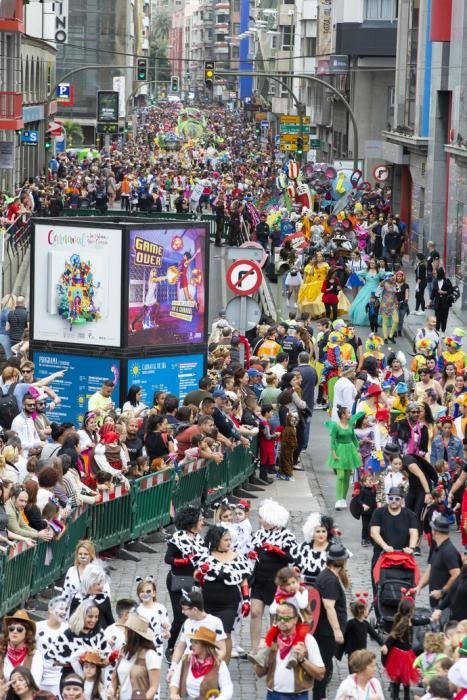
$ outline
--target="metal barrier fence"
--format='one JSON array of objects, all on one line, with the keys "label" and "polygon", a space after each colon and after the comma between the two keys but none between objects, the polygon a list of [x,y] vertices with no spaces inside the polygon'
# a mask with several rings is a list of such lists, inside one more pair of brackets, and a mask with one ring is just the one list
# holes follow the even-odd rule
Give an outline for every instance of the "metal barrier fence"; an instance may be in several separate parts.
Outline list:
[{"label": "metal barrier fence", "polygon": [[249,450],[239,446],[232,452],[228,452],[220,464],[199,460],[186,464],[182,475],[177,478],[174,469],[168,469],[135,480],[129,492],[117,487],[114,494],[104,496],[102,502],[96,505],[75,509],[67,520],[66,527],[60,539],[30,547],[21,542],[4,554],[0,554],[0,616],[24,604],[29,597],[39,593],[51,585],[73,564],[75,549],[78,541],[87,537],[93,541],[97,551],[108,549],[125,543],[147,534],[169,523],[173,509],[177,510],[186,505],[212,504],[216,500],[230,492],[244,481],[253,473],[255,466],[256,440]]}]

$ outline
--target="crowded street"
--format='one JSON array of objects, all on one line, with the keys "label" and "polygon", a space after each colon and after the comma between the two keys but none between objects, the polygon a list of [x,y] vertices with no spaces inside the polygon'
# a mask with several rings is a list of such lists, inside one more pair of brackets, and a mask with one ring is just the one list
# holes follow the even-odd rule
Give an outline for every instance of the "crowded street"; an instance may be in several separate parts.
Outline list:
[{"label": "crowded street", "polygon": [[8,700],[44,698],[66,700],[200,699],[335,700],[461,699],[467,692],[467,352],[463,293],[438,240],[422,240],[415,251],[408,223],[395,206],[393,189],[355,167],[307,160],[304,153],[283,151],[249,111],[223,104],[162,102],[135,106],[130,130],[86,147],[51,154],[46,169],[0,195],[6,249],[22,271],[2,297],[0,427],[0,609],[3,619],[0,646],[0,698]]}]

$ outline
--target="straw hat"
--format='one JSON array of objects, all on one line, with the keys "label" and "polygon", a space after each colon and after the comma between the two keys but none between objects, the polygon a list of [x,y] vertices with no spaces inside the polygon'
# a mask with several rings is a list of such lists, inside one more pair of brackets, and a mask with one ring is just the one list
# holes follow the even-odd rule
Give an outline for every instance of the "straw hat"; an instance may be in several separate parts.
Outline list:
[{"label": "straw hat", "polygon": [[36,625],[34,621],[30,618],[26,610],[20,609],[13,614],[9,616],[5,616],[4,620],[7,627],[12,623],[16,622],[21,623],[30,628],[35,636],[36,632]]},{"label": "straw hat", "polygon": [[212,646],[217,649],[219,648],[216,642],[216,632],[206,627],[200,626],[197,631],[193,634],[188,634],[187,637],[193,641],[198,641]]},{"label": "straw hat", "polygon": [[152,642],[154,641],[154,636],[152,632],[149,627],[147,620],[135,613],[129,613],[127,621],[122,625],[126,628],[134,632],[145,639]]},{"label": "straw hat", "polygon": [[102,667],[107,665],[107,660],[100,655],[97,651],[91,650],[87,650],[84,654],[80,656],[80,662],[82,663],[87,662],[93,664],[97,666],[102,666]]}]

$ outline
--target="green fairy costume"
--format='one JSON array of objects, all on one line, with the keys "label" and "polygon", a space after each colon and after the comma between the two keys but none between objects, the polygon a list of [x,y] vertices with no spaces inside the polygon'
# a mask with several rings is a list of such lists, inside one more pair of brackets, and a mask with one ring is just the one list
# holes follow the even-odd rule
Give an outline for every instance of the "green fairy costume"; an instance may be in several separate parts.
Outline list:
[{"label": "green fairy costume", "polygon": [[[365,412],[358,412],[350,418],[348,426],[344,428],[339,422],[329,421],[325,421],[325,427],[330,431],[330,453],[326,463],[327,466],[336,471],[337,475],[336,488],[336,495],[337,501],[345,500],[347,493],[351,474],[355,468],[362,467],[362,461],[359,450],[359,443],[355,433],[354,426],[358,420],[364,416]],[[344,503],[339,507],[345,507]],[[334,457],[334,452],[337,458]]]}]

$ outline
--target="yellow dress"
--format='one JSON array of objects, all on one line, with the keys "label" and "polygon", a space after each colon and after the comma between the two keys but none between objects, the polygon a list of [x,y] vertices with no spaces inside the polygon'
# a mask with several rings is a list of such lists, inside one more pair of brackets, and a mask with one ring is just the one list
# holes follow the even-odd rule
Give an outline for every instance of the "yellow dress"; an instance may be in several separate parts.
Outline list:
[{"label": "yellow dress", "polygon": [[[309,264],[304,267],[304,281],[300,288],[298,296],[298,305],[301,311],[309,312],[312,318],[317,319],[325,317],[325,308],[322,299],[322,286],[330,266],[325,262],[314,265]],[[347,314],[351,304],[341,289],[338,296],[338,315],[342,316]]]},{"label": "yellow dress", "polygon": [[303,283],[300,288],[298,296],[298,305],[301,311],[309,312],[313,318],[323,318],[325,315],[325,307],[321,300],[322,293],[321,289],[329,268],[329,264],[325,262],[314,265],[310,263],[304,267],[305,278]]}]

